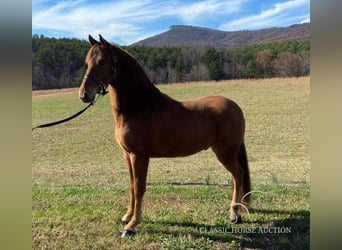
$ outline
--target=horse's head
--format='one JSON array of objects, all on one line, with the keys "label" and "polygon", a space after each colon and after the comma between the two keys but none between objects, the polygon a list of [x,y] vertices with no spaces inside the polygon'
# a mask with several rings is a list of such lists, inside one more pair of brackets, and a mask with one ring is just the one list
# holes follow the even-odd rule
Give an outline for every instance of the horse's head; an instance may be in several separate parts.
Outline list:
[{"label": "horse's head", "polygon": [[86,61],[87,69],[85,74],[81,85],[79,89],[79,97],[83,102],[90,103],[94,101],[96,94],[100,94],[104,95],[106,93],[106,89],[108,85],[113,79],[115,77],[116,65],[116,58],[113,46],[108,42],[99,34],[100,41],[96,41],[93,37],[89,35],[89,40],[92,46],[88,52],[86,57]]}]

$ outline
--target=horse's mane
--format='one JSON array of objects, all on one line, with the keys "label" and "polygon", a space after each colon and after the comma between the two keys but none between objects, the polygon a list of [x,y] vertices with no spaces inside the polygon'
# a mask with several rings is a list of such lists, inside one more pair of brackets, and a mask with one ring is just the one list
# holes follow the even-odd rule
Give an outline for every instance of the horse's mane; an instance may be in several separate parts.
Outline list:
[{"label": "horse's mane", "polygon": [[[160,92],[150,80],[146,74],[142,67],[139,63],[134,57],[134,56],[127,51],[116,44],[112,44],[114,50],[118,57],[118,63],[120,64],[119,60],[121,63],[125,64],[123,68],[121,69],[126,71],[125,73],[136,79],[134,80],[136,80],[134,84],[138,84],[142,87],[146,88],[150,90]],[[134,72],[133,76],[132,72]]]}]

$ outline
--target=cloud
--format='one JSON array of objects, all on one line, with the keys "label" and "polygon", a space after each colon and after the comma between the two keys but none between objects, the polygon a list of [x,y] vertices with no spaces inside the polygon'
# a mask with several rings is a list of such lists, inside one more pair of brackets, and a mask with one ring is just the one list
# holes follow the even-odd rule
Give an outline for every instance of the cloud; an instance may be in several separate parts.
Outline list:
[{"label": "cloud", "polygon": [[32,26],[34,30],[43,30],[45,29],[54,31],[56,34],[61,33],[68,33],[78,37],[85,37],[90,33],[100,33],[111,39],[120,37],[125,42],[129,41],[138,34],[142,32],[141,23],[156,19],[160,14],[158,10],[158,4],[155,4],[151,1],[133,0],[129,1],[99,2],[81,0],[77,1],[63,1],[44,8],[37,4],[35,10],[33,6]]},{"label": "cloud", "polygon": [[310,23],[310,16],[309,16],[304,19],[305,20],[300,21],[301,24],[306,23]]},{"label": "cloud", "polygon": [[[70,36],[86,38],[89,33],[94,34],[101,33],[109,39],[120,40],[124,43],[129,43],[137,41],[137,37],[142,38],[147,37],[165,31],[165,27],[161,28],[160,25],[161,20],[166,19],[172,20],[168,25],[182,23],[194,25],[205,25],[210,18],[217,19],[221,15],[237,12],[246,0],[232,1],[211,0],[195,1],[174,0],[164,1],[142,0],[136,0],[124,1],[126,0],[112,1],[68,0],[53,2],[45,0],[34,0],[32,3],[32,27],[34,31],[47,30],[56,36],[64,34],[69,34]],[[148,29],[152,25],[154,30]]]},{"label": "cloud", "polygon": [[310,5],[310,0],[291,0],[286,2],[278,3],[274,4],[270,9],[265,10],[258,14],[245,17],[227,22],[222,24],[219,28],[225,30],[231,30],[254,29],[273,26],[278,26],[291,24],[300,22],[303,20],[309,20],[310,16],[308,13],[307,9]]},{"label": "cloud", "polygon": [[294,24],[310,18],[307,10],[293,16],[293,12],[306,6],[309,5],[309,0],[293,0],[275,4],[269,10],[265,10],[258,14],[226,22],[220,25],[224,19],[236,17],[238,15],[250,13],[251,8],[246,8],[246,2],[249,6],[258,4],[258,1],[246,0],[225,1],[219,0],[203,0],[199,1],[187,0],[164,0],[160,1],[152,0],[132,0],[128,1],[124,0],[100,0],[96,1],[90,0],[64,0],[60,1],[48,0],[33,0],[32,5],[32,29],[34,33],[51,35],[55,37],[74,37],[84,39],[90,34],[94,35],[101,34],[109,40],[114,41],[120,44],[129,44],[144,38],[155,35],[164,31],[171,25],[178,24],[185,24],[230,30],[235,30],[251,28],[256,28],[288,22]]},{"label": "cloud", "polygon": [[208,19],[215,18],[219,18],[223,15],[227,15],[238,12],[242,9],[243,4],[247,0],[232,1],[210,0],[203,0],[205,1],[194,2],[196,3],[185,4],[181,6],[176,10],[175,14],[179,15],[181,19],[188,23],[199,22],[204,21]]}]

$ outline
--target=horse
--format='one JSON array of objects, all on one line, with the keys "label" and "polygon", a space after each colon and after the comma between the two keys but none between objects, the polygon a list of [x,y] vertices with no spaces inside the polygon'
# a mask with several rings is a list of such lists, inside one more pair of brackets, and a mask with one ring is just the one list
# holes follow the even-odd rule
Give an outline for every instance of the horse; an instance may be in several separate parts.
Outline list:
[{"label": "horse", "polygon": [[127,164],[130,182],[130,196],[128,208],[121,221],[126,224],[121,236],[132,235],[136,233],[136,226],[142,221],[142,202],[146,187],[146,179],[150,157],[175,157],[191,155],[210,147],[218,159],[231,174],[233,178],[232,188],[233,188],[230,210],[230,218],[232,222],[241,223],[242,219],[238,211],[242,203],[249,205],[250,179],[247,156],[244,140],[245,120],[241,108],[233,101],[221,96],[205,96],[192,100],[182,102],[176,100],[161,92],[149,79],[142,68],[134,57],[118,45],[109,43],[99,34],[99,42],[89,35],[89,41],[91,45],[85,60],[87,67],[85,74],[79,89],[79,98],[86,103],[93,103],[96,95],[109,91],[114,119],[114,132],[116,140],[122,149],[124,158]]}]

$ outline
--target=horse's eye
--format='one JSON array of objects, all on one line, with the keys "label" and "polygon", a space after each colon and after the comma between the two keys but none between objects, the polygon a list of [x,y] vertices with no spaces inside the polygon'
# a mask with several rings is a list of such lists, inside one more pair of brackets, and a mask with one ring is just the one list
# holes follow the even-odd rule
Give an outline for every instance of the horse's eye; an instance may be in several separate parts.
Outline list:
[{"label": "horse's eye", "polygon": [[105,64],[105,60],[101,59],[101,61],[100,59],[98,63],[100,66],[104,66]]}]

